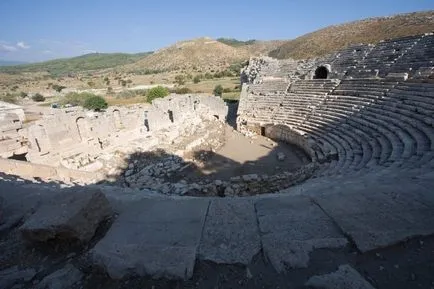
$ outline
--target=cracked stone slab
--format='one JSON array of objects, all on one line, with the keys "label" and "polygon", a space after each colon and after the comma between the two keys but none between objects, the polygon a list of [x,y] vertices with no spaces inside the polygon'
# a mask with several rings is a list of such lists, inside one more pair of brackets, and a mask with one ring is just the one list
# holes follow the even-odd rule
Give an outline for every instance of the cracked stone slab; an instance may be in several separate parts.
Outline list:
[{"label": "cracked stone slab", "polygon": [[34,289],[69,289],[75,284],[79,283],[83,277],[83,273],[79,270],[72,264],[67,264],[65,267],[45,277]]},{"label": "cracked stone slab", "polygon": [[20,228],[22,235],[26,240],[34,242],[42,242],[50,239],[79,240],[83,242],[87,242],[93,237],[96,230],[101,222],[111,216],[113,212],[108,201],[103,193],[98,189],[85,189],[81,188],[58,194],[53,195],[50,201],[43,204]]},{"label": "cracked stone slab", "polygon": [[354,269],[349,265],[340,265],[338,270],[329,274],[313,276],[306,282],[305,286],[309,286],[314,288],[335,289],[376,289],[367,281]]},{"label": "cracked stone slab", "polygon": [[20,269],[18,266],[14,266],[8,268],[1,271],[0,272],[0,288],[9,288],[13,286],[15,284],[17,284],[30,281],[37,273],[35,269],[31,268]]},{"label": "cracked stone slab", "polygon": [[313,199],[329,214],[345,233],[353,239],[357,247],[361,252],[365,252],[393,245],[412,237],[419,236],[430,235],[434,233],[434,216],[432,213],[434,209],[434,205],[427,189],[416,186],[380,186],[373,188],[364,188],[364,189],[313,196]]},{"label": "cracked stone slab", "polygon": [[315,204],[308,197],[296,196],[291,196],[260,200],[257,202],[256,206],[262,243],[264,252],[274,267],[279,272],[283,272],[286,266],[293,268],[305,268],[309,265],[310,253],[313,249],[328,248],[339,248],[344,247],[347,243],[347,239],[343,236],[330,218]]},{"label": "cracked stone slab", "polygon": [[237,199],[226,198],[213,200],[210,205],[204,228],[199,251],[199,259],[212,261],[216,263],[227,264],[233,264],[238,263],[246,265],[250,263],[252,259],[260,250],[260,239],[255,210],[253,201],[245,199]]},{"label": "cracked stone slab", "polygon": [[141,276],[149,275],[154,278],[187,279],[192,277],[198,248],[209,202],[205,199],[193,199],[191,200],[142,200],[129,207],[119,216],[105,236],[90,252],[90,257],[94,264],[103,267],[111,277],[117,279],[129,274],[137,274]]}]

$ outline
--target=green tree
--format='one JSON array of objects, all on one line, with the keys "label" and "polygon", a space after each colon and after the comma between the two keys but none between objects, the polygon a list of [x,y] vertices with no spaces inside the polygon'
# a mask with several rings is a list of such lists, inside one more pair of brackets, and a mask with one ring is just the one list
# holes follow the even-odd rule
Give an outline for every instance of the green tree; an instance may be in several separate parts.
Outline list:
[{"label": "green tree", "polygon": [[223,85],[218,85],[214,88],[213,92],[215,96],[219,96],[221,97],[223,93],[223,89],[224,90],[222,86]]},{"label": "green tree", "polygon": [[105,109],[109,106],[108,105],[104,98],[100,96],[95,95],[88,97],[85,101],[83,107],[87,109],[92,110],[98,111],[104,109]]},{"label": "green tree", "polygon": [[147,100],[150,104],[154,99],[158,98],[162,98],[168,95],[169,95],[169,91],[166,87],[158,86],[153,88],[152,88],[148,91],[147,96]]}]

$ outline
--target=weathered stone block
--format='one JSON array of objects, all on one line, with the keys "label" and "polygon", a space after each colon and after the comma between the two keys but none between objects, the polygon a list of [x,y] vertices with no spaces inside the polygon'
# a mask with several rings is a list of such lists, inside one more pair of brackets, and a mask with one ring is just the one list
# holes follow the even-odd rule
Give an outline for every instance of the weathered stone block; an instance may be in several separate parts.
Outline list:
[{"label": "weathered stone block", "polygon": [[20,229],[22,235],[26,240],[31,241],[43,242],[51,239],[74,240],[78,240],[84,242],[89,241],[94,235],[99,224],[113,213],[109,203],[104,194],[98,189],[83,189],[76,191],[71,191],[54,196],[52,200],[48,203],[41,205],[37,212],[28,219]]}]

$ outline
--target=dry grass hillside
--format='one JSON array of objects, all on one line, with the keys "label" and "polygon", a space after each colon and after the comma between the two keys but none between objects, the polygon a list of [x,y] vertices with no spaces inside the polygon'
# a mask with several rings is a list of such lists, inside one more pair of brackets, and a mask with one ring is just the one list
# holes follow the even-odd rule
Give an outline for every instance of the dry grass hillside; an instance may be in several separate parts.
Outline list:
[{"label": "dry grass hillside", "polygon": [[278,41],[256,41],[252,44],[238,47],[231,46],[210,38],[205,37],[192,40],[179,42],[169,47],[161,49],[151,55],[132,64],[126,65],[123,68],[128,71],[138,71],[142,70],[155,71],[195,71],[202,72],[223,70],[232,64],[250,59],[249,57],[261,54],[266,54],[279,46],[282,43]]},{"label": "dry grass hillside", "polygon": [[270,52],[270,56],[281,59],[288,58],[302,59],[322,56],[353,44],[364,43],[377,43],[382,40],[406,36],[421,34],[434,31],[434,11],[428,11],[406,14],[402,14],[388,17],[372,18],[348,23],[340,25],[330,26],[286,42],[279,48]]}]

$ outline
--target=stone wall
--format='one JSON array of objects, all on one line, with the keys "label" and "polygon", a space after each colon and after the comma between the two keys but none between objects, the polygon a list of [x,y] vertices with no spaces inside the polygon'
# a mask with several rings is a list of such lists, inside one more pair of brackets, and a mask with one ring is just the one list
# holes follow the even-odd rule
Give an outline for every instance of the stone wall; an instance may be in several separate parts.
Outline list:
[{"label": "stone wall", "polygon": [[292,130],[288,127],[284,125],[266,125],[265,128],[265,136],[271,139],[275,140],[279,140],[287,143],[292,144],[300,148],[308,155],[315,161],[315,155],[309,144],[309,140],[307,136],[301,132],[299,132]]},{"label": "stone wall", "polygon": [[59,110],[30,126],[27,135],[29,146],[28,161],[59,165],[63,159],[72,157],[83,152],[92,154],[109,147],[120,146],[128,146],[128,141],[134,139],[151,135],[155,132],[182,123],[199,123],[200,119],[210,117],[225,120],[227,113],[227,107],[221,99],[216,97],[197,95],[172,95],[165,98],[157,99],[150,105],[138,105],[131,107],[111,107],[104,112],[92,112],[79,108]]},{"label": "stone wall", "polygon": [[85,183],[93,183],[97,181],[103,180],[104,176],[105,175],[93,172],[91,173],[82,171],[66,169],[67,168],[48,166],[49,165],[36,164],[27,162],[8,159],[4,159],[0,158],[0,164],[1,172],[5,173],[9,175],[14,175],[19,176],[23,178],[30,179],[39,178],[45,181],[60,181],[68,183],[74,182]]},{"label": "stone wall", "polygon": [[24,154],[27,150],[24,139],[22,135],[22,123],[20,118],[18,114],[8,112],[0,113],[0,157],[6,158],[11,157],[16,154]]}]

